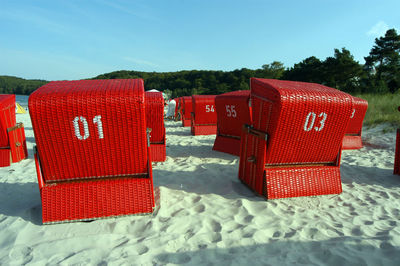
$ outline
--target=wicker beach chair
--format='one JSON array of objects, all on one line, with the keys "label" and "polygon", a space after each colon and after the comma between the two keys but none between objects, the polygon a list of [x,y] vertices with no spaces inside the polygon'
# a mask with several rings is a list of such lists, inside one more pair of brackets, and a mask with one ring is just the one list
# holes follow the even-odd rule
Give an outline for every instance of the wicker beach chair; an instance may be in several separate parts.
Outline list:
[{"label": "wicker beach chair", "polygon": [[185,96],[181,98],[182,103],[181,101],[182,106],[181,111],[182,117],[181,115],[182,122],[182,126],[185,127],[190,127],[191,125],[191,121],[192,103],[192,97],[190,96]]},{"label": "wicker beach chair", "polygon": [[[394,163],[394,169],[393,174],[398,175],[400,175],[400,129],[397,129],[396,136],[395,156]],[[398,108],[398,111],[400,111],[400,105]]]},{"label": "wicker beach chair", "polygon": [[180,121],[181,119],[181,97],[177,97],[179,98],[175,98],[176,104],[175,112],[174,116],[174,120],[176,121]]},{"label": "wicker beach chair", "polygon": [[341,193],[342,189],[340,175],[340,161],[342,141],[353,109],[352,97],[341,91],[317,84],[310,83],[285,81],[251,78],[251,96],[253,125],[244,127],[241,139],[241,150],[239,166],[239,179],[260,195],[264,196],[268,199]]},{"label": "wicker beach chair", "polygon": [[93,219],[125,215],[151,213],[155,206],[149,142],[146,128],[143,80],[138,79],[124,80],[92,80],[51,82],[36,90],[29,98],[29,107],[36,144],[35,160],[42,203],[42,223],[50,223]]},{"label": "wicker beach chair", "polygon": [[216,134],[217,130],[217,114],[215,108],[215,95],[192,95],[192,102],[191,125],[191,131],[192,135],[209,135]]},{"label": "wicker beach chair", "polygon": [[214,143],[213,150],[219,151],[238,156],[240,156],[240,139],[243,125],[246,124],[251,125],[251,116],[250,97],[250,90],[245,90],[243,91],[235,91],[217,95],[215,99],[215,103],[217,114],[217,135]]},{"label": "wicker beach chair", "polygon": [[363,147],[361,135],[363,122],[368,106],[368,102],[365,100],[357,97],[353,97],[353,102],[354,106],[346,132],[343,141],[342,149],[347,149],[345,150],[354,149],[359,149]]},{"label": "wicker beach chair", "polygon": [[165,128],[163,115],[164,111],[164,100],[163,96],[161,92],[145,92],[146,112],[146,122],[147,128],[151,128],[150,137],[150,143],[151,155],[152,161],[158,162],[162,162],[166,160],[166,132]]},{"label": "wicker beach chair", "polygon": [[10,166],[12,162],[15,163],[25,159],[28,155],[25,136],[24,127],[22,123],[16,123],[15,95],[0,95],[0,167]]}]

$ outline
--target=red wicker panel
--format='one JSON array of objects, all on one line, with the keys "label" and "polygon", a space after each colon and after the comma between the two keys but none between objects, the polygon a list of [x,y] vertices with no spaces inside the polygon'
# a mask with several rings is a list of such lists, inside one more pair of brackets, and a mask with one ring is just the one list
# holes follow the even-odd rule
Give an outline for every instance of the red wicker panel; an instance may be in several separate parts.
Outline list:
[{"label": "red wicker panel", "polygon": [[265,196],[270,199],[307,196],[312,196],[330,194],[338,194],[342,192],[342,189],[340,175],[340,170],[338,166],[323,166],[319,167],[315,166],[315,167],[281,167],[267,169],[265,170],[266,190],[267,192]]},{"label": "red wicker panel", "polygon": [[365,100],[357,97],[353,97],[353,102],[354,106],[353,109],[348,126],[347,125],[346,133],[343,140],[342,149],[359,149],[363,147],[361,138],[363,121],[368,107],[368,102]]},{"label": "red wicker panel", "polygon": [[394,171],[393,173],[397,175],[400,175],[400,129],[397,129],[396,138],[395,156],[394,165]]},{"label": "red wicker panel", "polygon": [[250,95],[250,90],[245,91],[238,91],[230,92],[215,96],[215,104],[217,113],[217,117],[218,133],[222,135],[235,136],[240,137],[243,125],[244,124],[251,125],[251,108],[249,107]]},{"label": "red wicker panel", "polygon": [[146,112],[146,124],[147,128],[151,128],[150,139],[150,143],[157,143],[164,142],[165,137],[164,114],[164,100],[163,96],[161,92],[145,92]]},{"label": "red wicker panel", "polygon": [[11,165],[11,149],[7,147],[0,147],[0,167],[6,167]]},{"label": "red wicker panel", "polygon": [[266,149],[265,140],[261,139],[258,137],[247,132],[246,129],[243,129],[241,140],[240,152],[239,171],[239,179],[245,184],[253,190],[260,195],[264,195],[264,177],[263,179],[265,153]]},{"label": "red wicker panel", "polygon": [[216,134],[217,130],[217,126],[215,125],[192,125],[191,127],[191,131],[192,135],[196,136],[197,135],[211,135]]},{"label": "red wicker panel", "polygon": [[215,100],[216,96],[214,95],[193,95],[192,98],[193,107],[194,119],[195,125],[215,125],[216,127],[217,121],[217,114],[215,106]]},{"label": "red wicker panel", "polygon": [[153,162],[164,162],[166,159],[166,146],[165,142],[162,144],[156,144],[152,143],[150,146],[151,150],[151,157]]},{"label": "red wicker panel", "polygon": [[235,138],[227,136],[217,135],[213,146],[213,150],[227,153],[232,154],[230,155],[240,156],[240,138]]},{"label": "red wicker panel", "polygon": [[260,79],[251,78],[251,96],[254,128],[266,132],[269,136],[266,158],[266,164],[281,164],[325,162],[335,162],[339,154],[343,139],[353,107],[351,96],[338,90],[317,84],[300,82]]},{"label": "red wicker panel", "polygon": [[115,179],[100,180],[88,182],[62,182],[45,185],[41,190],[43,216],[42,217],[43,223],[49,223],[78,220],[90,220],[100,218],[143,213],[151,213],[155,207],[152,183],[150,178],[119,178]]},{"label": "red wicker panel", "polygon": [[92,177],[122,176],[126,175],[143,174],[148,173],[147,138],[146,131],[143,80],[127,80],[98,80],[64,81],[51,82],[36,90],[29,98],[29,108],[38,151],[40,155],[44,181],[68,180]]},{"label": "red wicker panel", "polygon": [[18,123],[16,126],[8,129],[9,139],[12,158],[12,162],[15,163],[20,161],[24,159],[28,156],[26,141],[24,129],[24,127],[22,123]]},{"label": "red wicker panel", "polygon": [[15,126],[16,122],[15,107],[15,97],[14,93],[9,95],[0,95],[0,147],[8,146],[9,145],[9,141],[7,131],[8,128]]},{"label": "red wicker panel", "polygon": [[353,109],[351,114],[351,118],[348,125],[346,130],[346,134],[354,134],[361,135],[362,127],[364,118],[368,108],[368,102],[365,100],[357,97],[353,97]]},{"label": "red wicker panel", "polygon": [[363,147],[362,140],[361,136],[359,136],[345,135],[343,139],[342,145],[342,149],[345,150],[356,149],[360,149]]},{"label": "red wicker panel", "polygon": [[192,97],[190,96],[186,96],[182,97],[182,125],[183,127],[187,127],[190,126],[191,115],[192,111]]}]

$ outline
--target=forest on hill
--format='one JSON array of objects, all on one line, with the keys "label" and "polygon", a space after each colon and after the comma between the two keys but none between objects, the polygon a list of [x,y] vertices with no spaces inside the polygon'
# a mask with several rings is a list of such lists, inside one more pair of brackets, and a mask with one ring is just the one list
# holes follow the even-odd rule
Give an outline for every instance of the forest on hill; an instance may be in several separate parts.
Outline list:
[{"label": "forest on hill", "polygon": [[[364,57],[366,64],[360,64],[346,48],[334,49],[334,54],[323,61],[313,56],[306,59],[287,69],[280,61],[275,61],[269,64],[265,64],[260,68],[255,70],[244,68],[231,71],[219,71],[191,70],[175,72],[146,72],[122,70],[103,74],[92,79],[116,79],[139,78],[144,79],[146,90],[155,89],[166,92],[174,97],[197,94],[219,94],[231,91],[249,89],[249,79],[253,77],[312,82],[326,85],[352,94],[365,93],[380,94],[397,92],[400,87],[400,36],[395,29],[389,29],[384,36],[375,39],[375,43],[368,56]],[[0,93],[29,94],[33,91],[47,82],[42,80],[26,80],[14,77],[0,76]]]}]

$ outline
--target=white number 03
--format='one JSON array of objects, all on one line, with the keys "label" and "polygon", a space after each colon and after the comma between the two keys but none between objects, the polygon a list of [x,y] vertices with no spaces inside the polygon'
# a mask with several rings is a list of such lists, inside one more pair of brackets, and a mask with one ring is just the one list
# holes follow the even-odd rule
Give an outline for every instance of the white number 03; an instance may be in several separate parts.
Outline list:
[{"label": "white number 03", "polygon": [[[86,118],[82,116],[77,116],[73,121],[73,123],[75,135],[79,140],[86,140],[90,136],[88,123]],[[101,119],[101,115],[98,115],[93,118],[93,124],[97,125],[98,136],[100,140],[104,138],[103,127]],[[83,128],[83,136],[81,133],[80,124],[82,124]]]},{"label": "white number 03", "polygon": [[306,117],[306,119],[303,127],[306,132],[310,131],[313,129],[316,131],[320,131],[324,128],[326,119],[327,119],[327,114],[323,112],[322,112],[318,115],[319,125],[314,127],[316,121],[317,116],[314,112],[310,112]]}]

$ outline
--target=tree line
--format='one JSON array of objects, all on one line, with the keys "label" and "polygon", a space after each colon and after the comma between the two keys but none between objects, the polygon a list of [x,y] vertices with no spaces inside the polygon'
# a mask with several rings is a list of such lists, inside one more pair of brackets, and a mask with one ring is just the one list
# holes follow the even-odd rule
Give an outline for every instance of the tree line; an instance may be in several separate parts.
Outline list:
[{"label": "tree line", "polygon": [[[173,72],[151,72],[129,71],[124,70],[107,73],[98,76],[92,79],[116,79],[143,78],[146,90],[155,89],[169,92],[173,97],[197,94],[219,94],[236,90],[249,90],[249,77],[268,78],[319,83],[350,93],[396,93],[400,87],[400,36],[395,29],[389,29],[384,36],[375,39],[375,43],[368,56],[364,57],[366,64],[359,64],[347,48],[335,49],[333,56],[321,60],[313,56],[309,57],[289,68],[285,68],[282,62],[276,61],[264,65],[260,68],[255,70],[244,68],[231,71],[214,71],[196,70]],[[6,93],[29,94],[38,87],[46,83],[46,81],[36,80],[26,80],[10,77],[0,76],[0,93]]]}]

